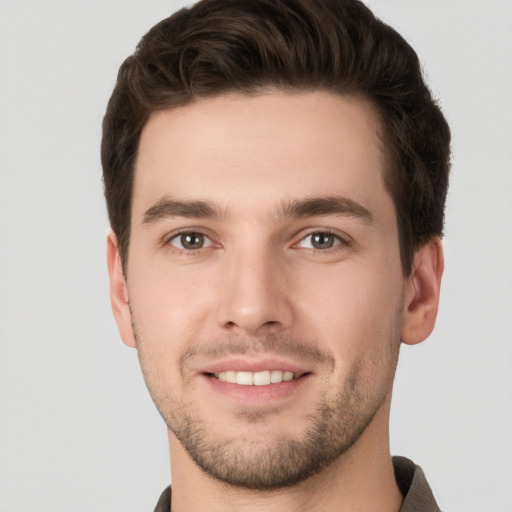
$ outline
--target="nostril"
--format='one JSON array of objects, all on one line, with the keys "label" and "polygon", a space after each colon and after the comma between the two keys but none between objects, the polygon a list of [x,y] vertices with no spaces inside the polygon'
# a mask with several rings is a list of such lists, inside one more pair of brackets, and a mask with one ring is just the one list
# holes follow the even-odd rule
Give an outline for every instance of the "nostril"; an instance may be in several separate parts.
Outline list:
[{"label": "nostril", "polygon": [[275,328],[282,326],[282,323],[278,321],[267,321],[261,325],[262,330],[273,331],[275,330]]},{"label": "nostril", "polygon": [[236,312],[231,315],[222,315],[225,317],[221,319],[221,325],[226,332],[232,333],[239,332],[251,336],[256,336],[276,332],[285,326],[279,317],[276,311],[267,312],[252,310],[247,310],[243,311],[238,311],[238,317]]}]

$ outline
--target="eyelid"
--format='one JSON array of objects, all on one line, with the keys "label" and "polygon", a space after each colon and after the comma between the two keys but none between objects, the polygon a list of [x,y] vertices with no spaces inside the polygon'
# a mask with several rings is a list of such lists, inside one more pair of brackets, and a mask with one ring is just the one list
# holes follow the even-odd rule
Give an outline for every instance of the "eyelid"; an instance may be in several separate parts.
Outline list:
[{"label": "eyelid", "polygon": [[[161,245],[168,246],[177,251],[185,252],[189,254],[196,251],[216,246],[220,247],[221,245],[210,232],[211,231],[204,228],[191,226],[179,229],[165,235],[162,239]],[[301,249],[301,243],[306,239],[316,234],[325,234],[335,237],[336,241],[332,247],[323,249],[308,247],[304,249],[326,253],[330,250],[335,250],[341,246],[346,247],[353,245],[353,239],[345,233],[340,233],[339,231],[328,228],[312,228],[305,230],[295,237],[295,241],[289,247]],[[207,244],[200,248],[196,249],[190,249],[178,247],[170,242],[186,234],[198,234],[203,236]]]},{"label": "eyelid", "polygon": [[321,252],[327,252],[330,250],[335,250],[341,246],[346,247],[352,246],[353,242],[352,238],[348,235],[344,233],[340,233],[339,231],[326,228],[311,228],[313,229],[308,229],[306,233],[301,233],[301,234],[297,241],[292,244],[292,248],[302,248],[300,245],[304,240],[316,234],[322,234],[329,235],[334,237],[338,240],[332,247],[324,249],[320,249],[312,247],[307,247],[303,249]]},{"label": "eyelid", "polygon": [[[207,230],[203,228],[195,227],[185,227],[187,228],[182,228],[167,234],[163,237],[161,242],[163,246],[169,246],[174,250],[188,253],[192,253],[199,250],[209,248],[217,244],[212,234]],[[207,243],[207,245],[197,249],[188,249],[175,246],[171,242],[175,239],[187,234],[193,234],[202,235]]]}]

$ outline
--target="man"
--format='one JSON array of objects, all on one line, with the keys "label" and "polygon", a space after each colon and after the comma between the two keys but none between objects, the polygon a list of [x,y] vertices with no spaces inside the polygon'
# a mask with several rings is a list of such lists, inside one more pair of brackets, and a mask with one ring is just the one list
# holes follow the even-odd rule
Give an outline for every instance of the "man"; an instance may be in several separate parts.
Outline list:
[{"label": "man", "polygon": [[423,81],[416,54],[402,38],[357,0],[205,0],[155,25],[122,66],[104,121],[102,156],[106,197],[112,229],[107,241],[112,307],[124,343],[137,349],[148,390],[168,427],[173,485],[161,497],[156,510],[383,511],[439,510],[421,469],[408,460],[389,456],[389,413],[393,380],[401,343],[418,344],[430,334],[435,323],[443,265],[441,241],[449,162],[449,127]]}]

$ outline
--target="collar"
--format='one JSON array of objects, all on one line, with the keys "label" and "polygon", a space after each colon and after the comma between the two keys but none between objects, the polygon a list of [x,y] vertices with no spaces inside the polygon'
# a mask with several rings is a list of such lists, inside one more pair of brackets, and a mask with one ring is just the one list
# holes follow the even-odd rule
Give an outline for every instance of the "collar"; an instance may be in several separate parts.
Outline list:
[{"label": "collar", "polygon": [[[410,460],[404,457],[392,457],[393,465],[398,486],[404,496],[404,500],[399,512],[441,512],[438,506],[422,469]],[[169,486],[164,491],[160,497],[154,512],[170,512],[171,498],[171,487]]]}]

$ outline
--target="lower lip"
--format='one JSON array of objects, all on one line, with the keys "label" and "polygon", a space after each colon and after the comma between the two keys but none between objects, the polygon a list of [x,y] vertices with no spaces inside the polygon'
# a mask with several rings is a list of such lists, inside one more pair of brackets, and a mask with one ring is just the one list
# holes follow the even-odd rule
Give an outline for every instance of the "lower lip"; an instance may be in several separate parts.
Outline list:
[{"label": "lower lip", "polygon": [[294,380],[260,386],[252,385],[242,385],[226,382],[209,375],[203,374],[202,376],[207,382],[211,389],[222,395],[245,405],[251,405],[263,404],[272,402],[290,397],[299,390],[310,377],[310,374],[306,374]]}]

